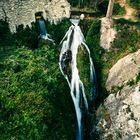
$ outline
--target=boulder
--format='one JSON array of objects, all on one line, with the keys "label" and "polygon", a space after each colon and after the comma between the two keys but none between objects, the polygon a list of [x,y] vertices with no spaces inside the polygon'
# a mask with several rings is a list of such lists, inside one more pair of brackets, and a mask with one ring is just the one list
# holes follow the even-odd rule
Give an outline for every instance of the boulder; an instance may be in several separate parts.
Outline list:
[{"label": "boulder", "polygon": [[140,71],[140,50],[137,51],[137,52],[130,54],[125,57],[121,59],[110,69],[108,77],[106,84],[106,87],[109,92],[113,87],[119,87],[123,85],[130,80],[132,80]]}]

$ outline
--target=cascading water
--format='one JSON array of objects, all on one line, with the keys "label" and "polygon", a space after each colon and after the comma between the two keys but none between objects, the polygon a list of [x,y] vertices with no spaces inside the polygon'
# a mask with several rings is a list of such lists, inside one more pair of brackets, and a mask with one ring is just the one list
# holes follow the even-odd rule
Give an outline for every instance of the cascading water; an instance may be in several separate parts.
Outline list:
[{"label": "cascading water", "polygon": [[43,39],[48,40],[52,42],[54,42],[54,40],[50,38],[50,36],[47,32],[45,22],[43,19],[40,19],[37,21],[38,23],[40,35],[39,36]]},{"label": "cascading water", "polygon": [[[67,81],[70,89],[70,93],[74,104],[76,114],[77,122],[77,134],[76,139],[78,140],[82,140],[83,138],[83,127],[82,120],[83,114],[82,116],[81,100],[83,100],[86,111],[88,114],[88,104],[85,92],[84,85],[79,76],[77,65],[77,58],[78,48],[81,47],[85,47],[89,55],[90,67],[90,75],[91,89],[90,94],[92,102],[93,101],[96,91],[96,78],[95,71],[91,56],[90,55],[90,51],[88,47],[85,43],[85,40],[82,32],[79,26],[78,27],[79,21],[78,19],[71,19],[72,26],[71,24],[71,26],[65,35],[61,42],[62,46],[61,53],[60,51],[59,66],[61,71],[63,75]],[[71,74],[68,74],[67,71],[69,65],[67,63],[71,64],[70,65],[71,70]]]}]

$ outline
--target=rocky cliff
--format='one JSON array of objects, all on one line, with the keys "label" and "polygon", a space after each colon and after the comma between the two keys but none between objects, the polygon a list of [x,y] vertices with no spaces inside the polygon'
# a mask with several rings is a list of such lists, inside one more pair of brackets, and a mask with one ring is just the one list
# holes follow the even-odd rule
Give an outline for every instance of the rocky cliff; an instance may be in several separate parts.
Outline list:
[{"label": "rocky cliff", "polygon": [[106,99],[103,105],[100,106],[97,112],[98,124],[97,122],[96,130],[99,135],[100,133],[100,139],[103,140],[140,140],[140,81],[139,83],[140,79],[139,71],[140,73],[139,65],[140,49],[136,52],[131,54],[119,60],[111,69],[106,83],[106,87],[109,94],[109,95]]}]

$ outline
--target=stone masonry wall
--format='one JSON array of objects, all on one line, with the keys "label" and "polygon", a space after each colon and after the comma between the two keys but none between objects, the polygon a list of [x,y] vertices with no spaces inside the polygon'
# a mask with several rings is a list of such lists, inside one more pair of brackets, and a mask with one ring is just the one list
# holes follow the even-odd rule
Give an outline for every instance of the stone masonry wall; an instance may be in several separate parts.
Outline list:
[{"label": "stone masonry wall", "polygon": [[[45,11],[45,6],[49,4],[49,7],[51,7],[51,3],[52,3],[53,9],[52,8],[47,9],[50,11],[48,11],[49,13],[54,13],[53,9],[55,9],[55,13],[58,13],[58,14],[51,14],[55,16],[55,18],[57,18],[57,19],[61,17],[62,19],[63,17],[69,17],[70,6],[69,3],[66,0],[51,0],[51,2],[50,2],[50,0],[0,0],[0,19],[4,19],[7,18],[8,21],[10,26],[10,29],[12,32],[15,32],[16,31],[16,26],[23,24],[24,26],[29,25],[29,26],[31,25],[31,22],[35,21],[35,14],[36,12],[42,11],[43,13],[44,18],[47,18],[46,16],[49,16],[49,18],[51,18],[54,19],[54,17],[47,15]],[[64,6],[62,5],[57,8],[58,1],[63,1],[62,4],[64,4]],[[64,12],[64,10],[67,10],[67,12]],[[58,10],[58,12],[56,12],[56,9]],[[55,4],[55,1],[56,1],[56,4]],[[56,8],[54,8],[55,6]],[[58,18],[57,17],[58,16]]]}]

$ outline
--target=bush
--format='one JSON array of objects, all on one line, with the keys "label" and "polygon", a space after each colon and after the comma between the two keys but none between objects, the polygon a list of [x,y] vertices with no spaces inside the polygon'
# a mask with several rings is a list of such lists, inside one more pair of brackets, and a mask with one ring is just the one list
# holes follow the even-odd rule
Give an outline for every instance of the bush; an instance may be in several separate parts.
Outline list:
[{"label": "bush", "polygon": [[40,140],[44,139],[51,140],[55,139],[60,140],[67,140],[74,139],[74,110],[72,105],[71,98],[69,92],[69,88],[66,82],[61,74],[59,70],[58,64],[58,48],[55,46],[45,46],[32,51],[22,47],[14,50],[11,54],[4,57],[0,63],[0,80],[0,127],[0,134],[2,140],[16,139],[25,140],[25,139],[30,140],[35,139]]},{"label": "bush", "polygon": [[117,39],[115,39],[115,41],[113,43],[113,47],[118,48],[122,48],[120,49],[124,48],[129,47],[129,51],[131,49],[133,51],[135,51],[137,47],[137,42],[139,41],[140,35],[137,28],[137,23],[122,19],[118,20],[115,22],[117,23],[116,25],[117,31],[118,29]]},{"label": "bush", "polygon": [[90,27],[88,32],[87,33],[86,40],[87,44],[89,47],[91,51],[91,53],[95,63],[98,63],[96,64],[100,63],[100,55],[101,57],[100,52],[101,52],[100,43],[100,25],[101,27],[100,22],[100,20],[97,19],[96,21],[95,19]]},{"label": "bush", "polygon": [[35,23],[30,23],[33,25],[30,27],[27,25],[24,29],[24,25],[19,25],[16,30],[16,32],[17,33],[13,34],[13,36],[15,40],[16,45],[20,47],[22,46],[26,46],[26,47],[30,48],[34,49],[32,48],[37,48],[38,46],[38,35],[39,35],[37,31],[37,27]]},{"label": "bush", "polygon": [[46,21],[46,25],[48,33],[49,33],[58,45],[60,42],[63,38],[65,34],[69,28],[71,24],[69,20],[70,19],[64,19],[57,24],[58,25],[52,24],[49,23],[51,22]]},{"label": "bush", "polygon": [[102,16],[103,14],[105,16],[107,11],[108,3],[110,1],[106,0],[104,0],[102,1],[97,3],[97,8],[100,12]]},{"label": "bush", "polygon": [[[104,0],[100,2],[98,2],[97,7],[97,8],[100,12],[102,16],[103,14],[105,16],[106,15],[108,6],[109,0]],[[113,15],[121,15],[125,14],[125,8],[120,6],[120,4],[119,3],[115,3],[113,9]]]},{"label": "bush", "polygon": [[126,12],[124,7],[121,7],[119,3],[115,3],[113,9],[113,15],[124,15]]},{"label": "bush", "polygon": [[128,3],[133,7],[137,9],[137,14],[136,15],[139,19],[140,17],[140,0],[128,0]]},{"label": "bush", "polygon": [[68,0],[69,3],[74,7],[78,6],[81,7],[94,7],[94,5],[96,2],[97,1],[89,0]]},{"label": "bush", "polygon": [[0,46],[4,46],[2,47],[9,45],[11,42],[11,35],[8,22],[6,21],[0,20]]}]

